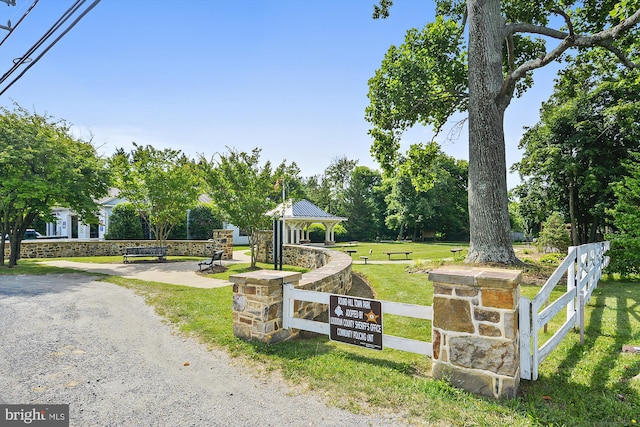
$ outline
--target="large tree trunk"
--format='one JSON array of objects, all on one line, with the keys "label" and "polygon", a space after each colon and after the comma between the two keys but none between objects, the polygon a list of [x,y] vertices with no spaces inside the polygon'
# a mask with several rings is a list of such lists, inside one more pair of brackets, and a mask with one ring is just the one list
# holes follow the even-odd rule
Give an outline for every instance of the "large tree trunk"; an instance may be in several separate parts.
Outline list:
[{"label": "large tree trunk", "polygon": [[465,262],[480,263],[492,262],[507,264],[513,264],[518,262],[513,249],[510,233],[506,176],[505,142],[503,125],[504,111],[509,102],[498,98],[503,81],[502,67],[503,19],[500,14],[500,0],[467,0],[469,23],[469,100],[469,190],[470,248]]},{"label": "large tree trunk", "polygon": [[[17,235],[12,237],[10,240],[10,255],[8,267],[11,268],[18,264],[18,261],[20,257],[21,243],[21,238]],[[23,229],[19,231],[23,234]]]}]

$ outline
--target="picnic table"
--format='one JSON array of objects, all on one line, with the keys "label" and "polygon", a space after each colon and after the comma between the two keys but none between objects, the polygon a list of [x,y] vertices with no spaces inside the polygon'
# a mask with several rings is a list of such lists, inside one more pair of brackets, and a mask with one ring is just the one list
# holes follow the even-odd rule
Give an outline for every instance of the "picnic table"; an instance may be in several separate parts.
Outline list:
[{"label": "picnic table", "polygon": [[391,255],[402,254],[404,254],[406,259],[410,259],[408,257],[408,255],[412,253],[412,251],[390,251],[388,252],[382,252],[387,255],[388,255],[389,260],[391,260]]}]

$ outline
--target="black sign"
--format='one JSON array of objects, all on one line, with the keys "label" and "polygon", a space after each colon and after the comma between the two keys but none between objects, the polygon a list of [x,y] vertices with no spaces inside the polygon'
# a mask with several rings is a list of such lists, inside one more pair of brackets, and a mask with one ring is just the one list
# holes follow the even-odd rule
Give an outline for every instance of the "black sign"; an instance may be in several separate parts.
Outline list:
[{"label": "black sign", "polygon": [[330,333],[330,339],[336,341],[378,350],[382,350],[382,337],[383,333],[382,324],[382,306],[380,301],[358,298],[342,295],[330,295],[329,315]]}]

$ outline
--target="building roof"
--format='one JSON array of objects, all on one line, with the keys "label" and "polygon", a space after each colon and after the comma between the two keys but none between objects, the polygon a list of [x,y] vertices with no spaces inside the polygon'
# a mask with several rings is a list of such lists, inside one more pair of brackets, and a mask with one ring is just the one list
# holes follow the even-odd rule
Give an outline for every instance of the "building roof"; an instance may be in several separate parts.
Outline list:
[{"label": "building roof", "polygon": [[290,199],[269,212],[268,213],[269,216],[278,217],[284,216],[285,219],[302,219],[325,220],[336,220],[345,221],[348,219],[343,217],[338,217],[328,213],[306,199],[303,199],[294,203],[291,199]]}]

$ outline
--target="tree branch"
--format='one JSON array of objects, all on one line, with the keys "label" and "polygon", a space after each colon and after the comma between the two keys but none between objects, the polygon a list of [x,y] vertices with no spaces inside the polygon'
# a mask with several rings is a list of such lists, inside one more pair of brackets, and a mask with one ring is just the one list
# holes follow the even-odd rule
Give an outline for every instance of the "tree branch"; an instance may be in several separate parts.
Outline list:
[{"label": "tree branch", "polygon": [[613,41],[622,33],[640,22],[640,8],[634,14],[622,21],[617,25],[589,36],[574,34],[570,19],[563,11],[553,11],[565,17],[570,32],[568,33],[542,26],[520,23],[505,25],[504,35],[506,39],[516,33],[529,33],[538,34],[562,40],[552,51],[538,58],[528,61],[509,73],[506,77],[498,97],[502,98],[507,95],[517,80],[523,77],[527,72],[540,68],[557,59],[568,49],[574,47],[591,47],[600,46],[609,50],[626,66],[632,68],[640,68],[640,65],[633,62],[620,50],[613,45]]},{"label": "tree branch", "polygon": [[571,19],[568,14],[561,10],[556,8],[552,9],[553,14],[554,13],[562,16],[564,19],[567,25],[568,31],[569,29],[569,34],[571,38],[575,38],[575,35],[572,22]]}]

